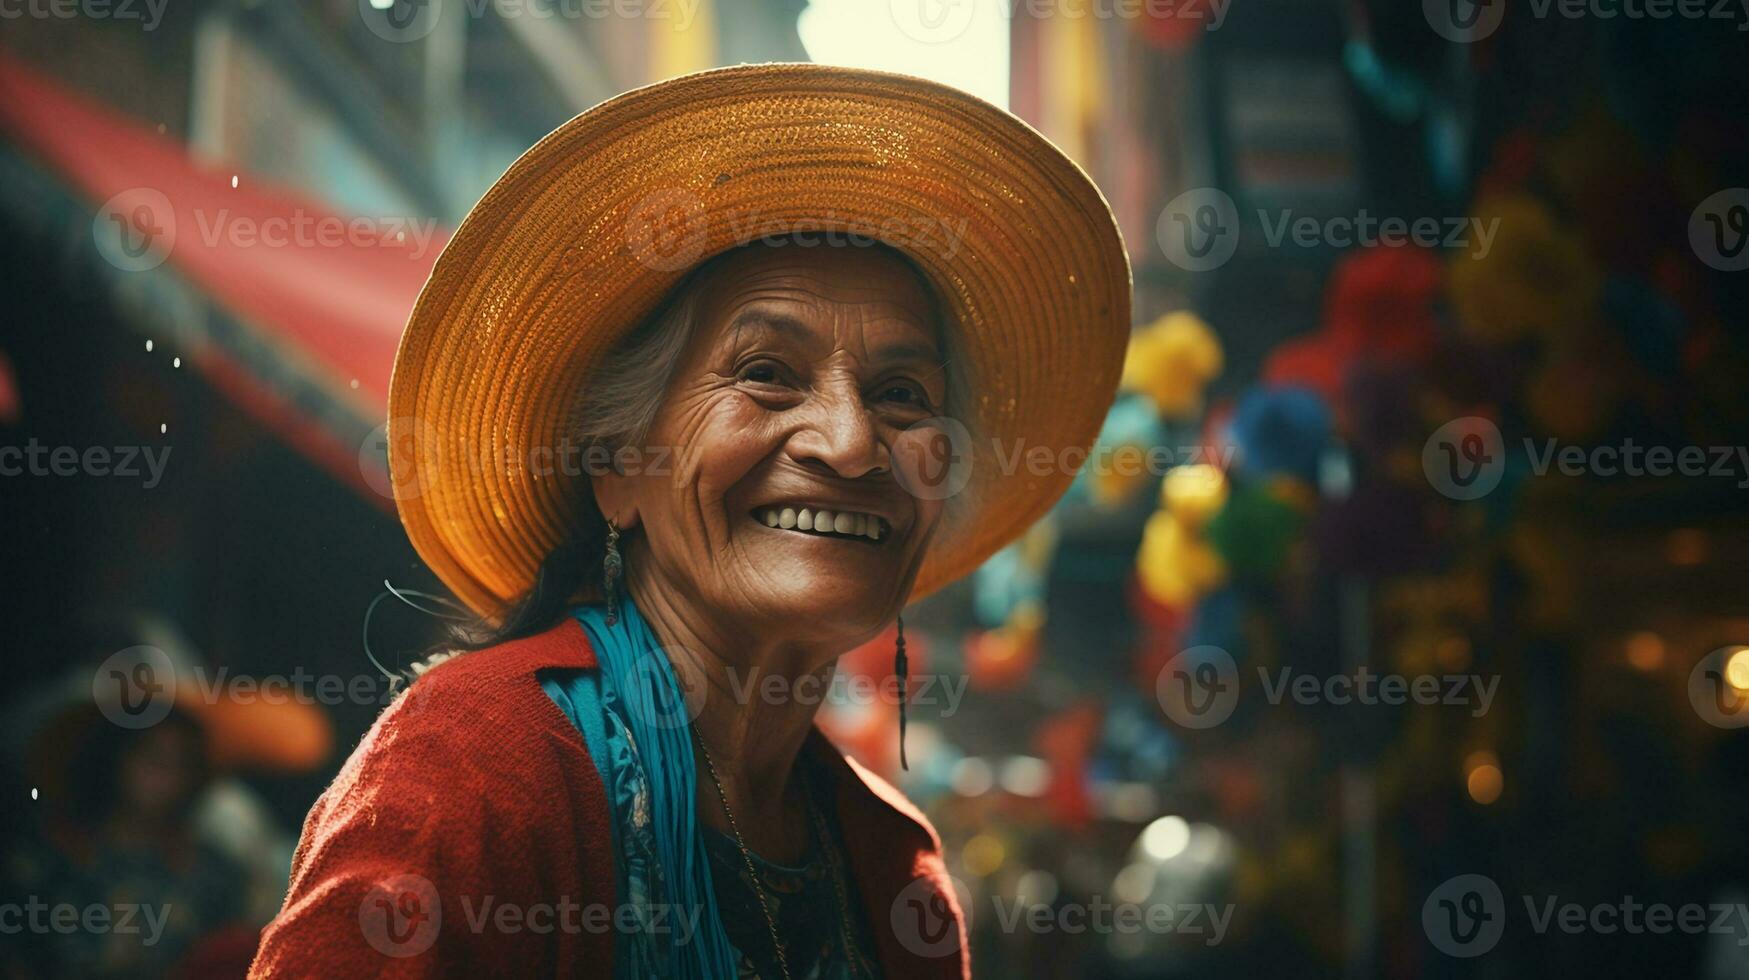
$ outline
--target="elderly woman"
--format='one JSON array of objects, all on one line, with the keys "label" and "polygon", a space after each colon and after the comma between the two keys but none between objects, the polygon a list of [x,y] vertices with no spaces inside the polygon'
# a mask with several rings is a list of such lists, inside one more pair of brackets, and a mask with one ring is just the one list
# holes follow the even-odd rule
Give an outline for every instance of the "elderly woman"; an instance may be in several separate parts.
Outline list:
[{"label": "elderly woman", "polygon": [[[931,825],[896,789],[836,750],[813,726],[819,688],[842,653],[881,634],[908,602],[967,572],[1052,506],[1074,473],[1036,465],[1091,443],[1113,395],[1128,334],[1128,265],[1108,207],[1081,170],[1017,118],[962,93],[914,78],[810,65],[761,65],[702,73],[636,90],[572,119],[513,164],[464,221],[421,294],[398,355],[391,395],[391,463],[402,520],[422,558],[491,628],[470,652],[434,659],[367,735],[307,819],[284,909],[265,933],[254,971],[263,976],[577,975],[800,978],[965,976],[965,919]],[[902,692],[906,667],[901,623],[893,666]]]}]

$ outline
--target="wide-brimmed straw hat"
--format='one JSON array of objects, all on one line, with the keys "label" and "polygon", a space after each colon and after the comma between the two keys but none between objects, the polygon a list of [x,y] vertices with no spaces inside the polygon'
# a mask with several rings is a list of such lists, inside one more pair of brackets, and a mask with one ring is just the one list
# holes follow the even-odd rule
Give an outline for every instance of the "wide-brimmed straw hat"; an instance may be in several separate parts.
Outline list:
[{"label": "wide-brimmed straw hat", "polygon": [[389,400],[390,471],[400,515],[415,548],[443,582],[474,610],[496,619],[527,591],[545,557],[592,516],[587,469],[556,460],[598,360],[651,313],[688,272],[712,256],[770,235],[848,244],[882,242],[906,255],[935,289],[961,361],[950,368],[969,386],[964,506],[939,529],[912,592],[917,598],[968,572],[1046,512],[1074,478],[1075,450],[1090,446],[1114,397],[1129,332],[1130,280],[1127,258],[1109,206],[1085,173],[1040,134],[1010,113],[956,89],[914,77],[810,64],[763,64],[706,71],[644,87],[602,103],[562,125],[519,158],[472,209],[444,250],[416,304],[398,351]]}]

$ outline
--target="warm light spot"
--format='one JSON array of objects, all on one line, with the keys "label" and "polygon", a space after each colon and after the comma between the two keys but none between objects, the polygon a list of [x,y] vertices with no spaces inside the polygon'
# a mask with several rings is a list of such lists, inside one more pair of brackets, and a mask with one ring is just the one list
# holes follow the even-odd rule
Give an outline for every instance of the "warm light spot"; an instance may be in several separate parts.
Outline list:
[{"label": "warm light spot", "polygon": [[1740,691],[1749,691],[1749,647],[1739,647],[1727,654],[1724,672],[1725,679],[1730,685]]},{"label": "warm light spot", "polygon": [[1708,545],[1707,538],[1702,531],[1692,528],[1673,530],[1668,537],[1666,545],[1667,559],[1671,564],[1681,566],[1692,566],[1701,564],[1707,560]]},{"label": "warm light spot", "polygon": [[1498,800],[1503,791],[1503,774],[1496,756],[1492,751],[1479,750],[1468,755],[1464,762],[1466,789],[1473,801],[1487,806]]},{"label": "warm light spot", "polygon": [[1624,644],[1627,661],[1632,667],[1643,672],[1651,672],[1660,668],[1664,662],[1665,652],[1665,643],[1659,635],[1650,631],[1639,631],[1629,636]]},{"label": "warm light spot", "polygon": [[1469,794],[1474,801],[1483,805],[1488,805],[1498,800],[1503,790],[1503,775],[1497,767],[1490,765],[1476,767],[1469,775],[1466,782]]},{"label": "warm light spot", "polygon": [[1004,845],[996,838],[987,834],[978,834],[967,841],[962,850],[962,862],[969,873],[980,877],[992,874],[1002,866],[1006,857]]}]

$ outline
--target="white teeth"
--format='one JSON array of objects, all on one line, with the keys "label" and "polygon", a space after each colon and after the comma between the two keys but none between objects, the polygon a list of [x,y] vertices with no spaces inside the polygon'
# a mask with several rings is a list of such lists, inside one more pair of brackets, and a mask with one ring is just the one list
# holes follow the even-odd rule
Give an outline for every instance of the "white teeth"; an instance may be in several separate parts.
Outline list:
[{"label": "white teeth", "polygon": [[833,512],[808,508],[772,507],[755,511],[754,518],[769,527],[865,537],[877,541],[881,539],[885,530],[882,520],[870,514],[847,512]]}]

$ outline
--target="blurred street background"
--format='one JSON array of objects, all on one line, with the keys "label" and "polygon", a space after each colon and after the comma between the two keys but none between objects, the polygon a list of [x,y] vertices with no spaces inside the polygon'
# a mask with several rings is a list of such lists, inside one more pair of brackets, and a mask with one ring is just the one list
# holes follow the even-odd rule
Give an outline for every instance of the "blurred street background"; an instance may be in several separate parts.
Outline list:
[{"label": "blurred street background", "polygon": [[[612,94],[714,65],[811,59],[927,75],[1004,105],[1052,139],[1099,183],[1117,215],[1134,266],[1134,336],[1122,393],[1074,488],[1047,518],[973,577],[913,607],[910,772],[899,773],[893,701],[852,684],[821,715],[834,739],[893,780],[929,812],[966,887],[976,972],[984,977],[1749,977],[1749,9],[1693,0],[0,0],[0,596],[7,678],[0,976],[237,976],[278,904],[301,819],[389,695],[366,652],[366,611],[389,584],[441,594],[400,530],[383,425],[395,344],[447,233],[510,162],[553,127]],[[368,649],[391,667],[421,656],[443,625],[392,599],[368,623]],[[144,656],[176,679],[160,714],[106,695]],[[886,677],[891,638],[841,662],[846,680]]]}]

